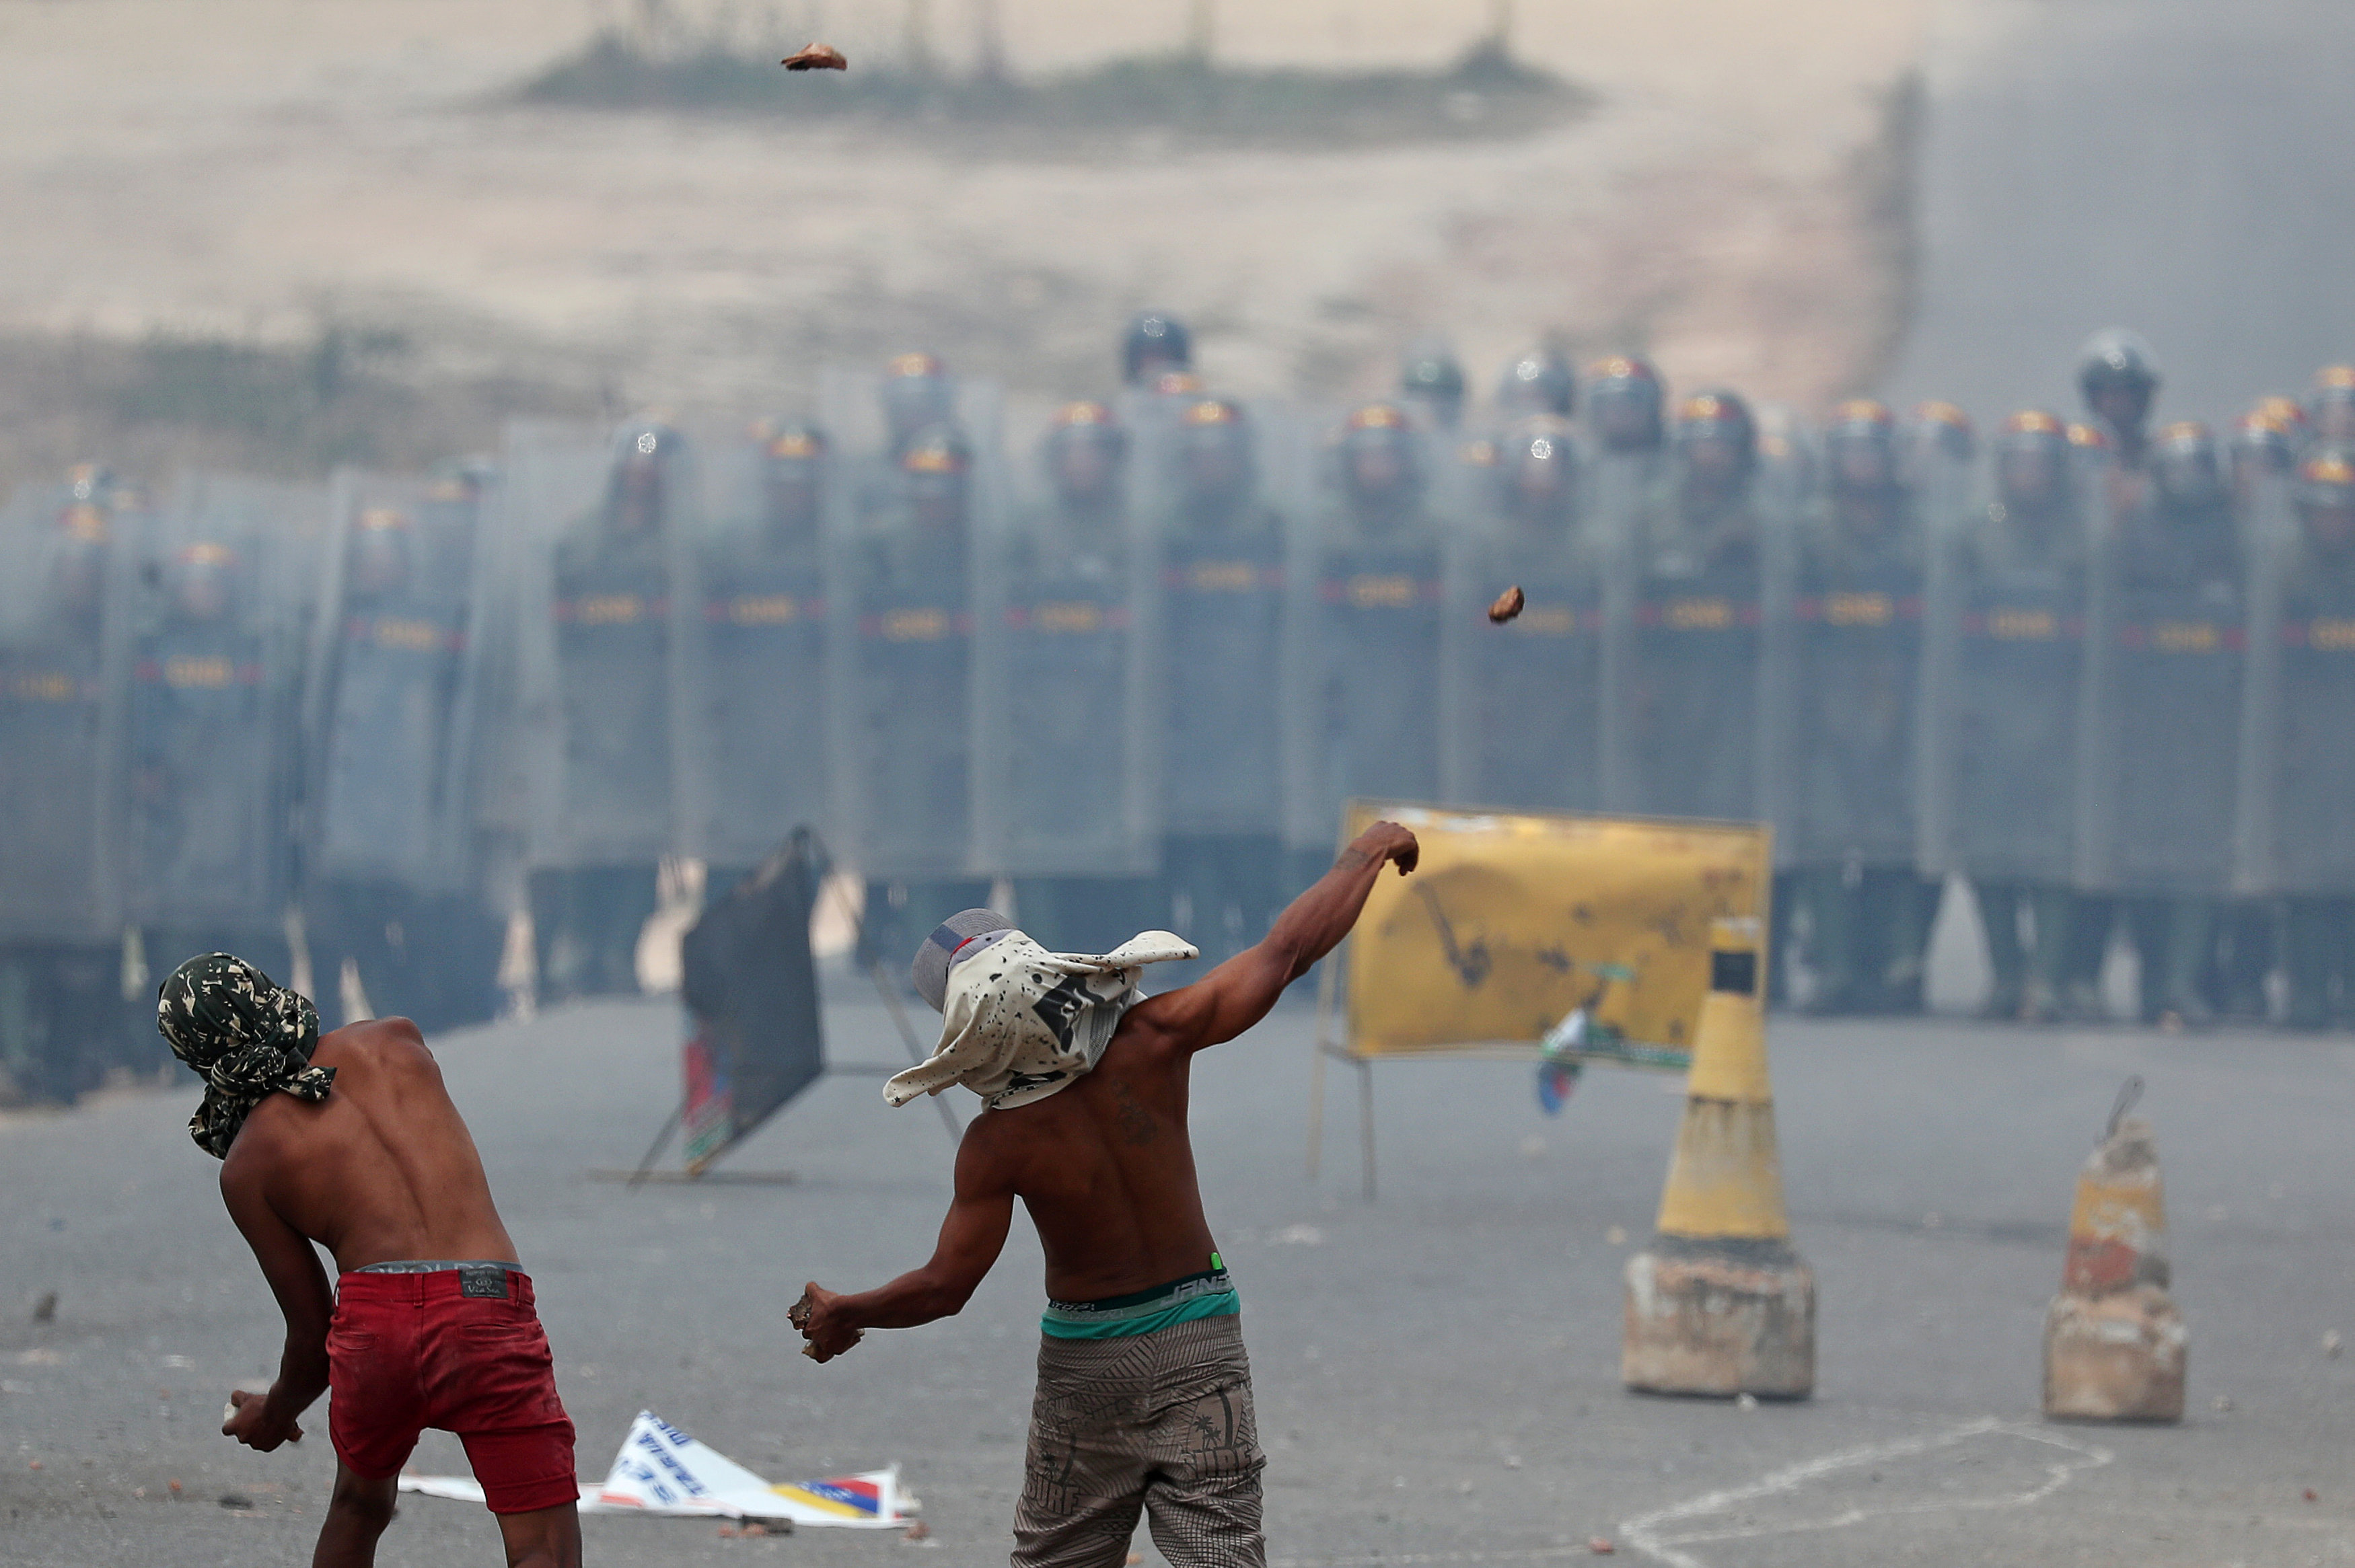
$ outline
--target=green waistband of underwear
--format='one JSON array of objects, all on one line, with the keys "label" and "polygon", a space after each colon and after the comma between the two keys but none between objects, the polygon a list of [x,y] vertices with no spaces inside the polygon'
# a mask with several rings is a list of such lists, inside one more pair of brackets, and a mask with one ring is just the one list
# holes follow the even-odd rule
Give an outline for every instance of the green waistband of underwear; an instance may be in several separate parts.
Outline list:
[{"label": "green waistband of underwear", "polygon": [[1050,1302],[1041,1318],[1041,1331],[1049,1337],[1066,1340],[1099,1340],[1141,1336],[1182,1323],[1240,1313],[1240,1298],[1222,1266],[1139,1293],[1091,1303]]}]

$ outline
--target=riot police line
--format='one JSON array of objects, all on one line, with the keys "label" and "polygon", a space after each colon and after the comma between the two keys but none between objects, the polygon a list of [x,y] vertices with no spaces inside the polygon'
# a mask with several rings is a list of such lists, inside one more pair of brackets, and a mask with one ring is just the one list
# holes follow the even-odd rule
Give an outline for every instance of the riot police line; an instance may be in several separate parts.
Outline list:
[{"label": "riot police line", "polygon": [[[2158,376],[2142,344],[2115,334],[2088,346],[2083,420],[2024,409],[1981,439],[1960,409],[1844,403],[1817,429],[1759,414],[1730,390],[1671,399],[1642,359],[1522,355],[1477,415],[1444,352],[1411,353],[1397,399],[1348,408],[1213,397],[1193,377],[1183,326],[1149,316],[1132,325],[1115,397],[1065,405],[1034,439],[1010,440],[1002,393],[922,354],[826,375],[811,418],[695,429],[517,424],[496,452],[410,479],[347,471],[317,487],[194,473],[150,492],[91,468],[14,497],[0,528],[0,1067],[15,1095],[58,1098],[159,1061],[144,1022],[148,959],[233,947],[337,1004],[447,1025],[491,1017],[518,985],[545,1001],[631,991],[665,860],[702,862],[713,895],[805,823],[864,880],[867,950],[898,956],[947,913],[1009,892],[1028,929],[1068,949],[1155,924],[1188,932],[1211,959],[1246,945],[1328,855],[1341,802],[1353,796],[1770,821],[1777,832],[1777,983],[1785,1000],[1829,1013],[1919,1011],[1929,929],[1950,878],[1971,886],[1993,975],[1991,1015],[2090,1018],[2114,936],[2139,952],[2145,1017],[2270,1016],[2318,1027],[2355,1014],[2355,817],[2343,785],[2355,722],[2355,371],[2325,372],[2310,402],[2269,398],[2223,438],[2192,423],[2150,428]],[[1528,608],[1499,630],[1478,609],[1511,581]]]}]

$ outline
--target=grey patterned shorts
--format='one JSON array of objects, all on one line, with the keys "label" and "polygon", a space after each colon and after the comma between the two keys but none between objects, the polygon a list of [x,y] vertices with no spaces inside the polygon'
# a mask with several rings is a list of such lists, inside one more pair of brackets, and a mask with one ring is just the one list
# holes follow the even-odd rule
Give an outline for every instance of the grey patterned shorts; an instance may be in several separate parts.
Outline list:
[{"label": "grey patterned shorts", "polygon": [[1238,1314],[1185,1322],[1142,1336],[1085,1340],[1042,1337],[1024,1487],[1017,1510],[1012,1568],[1121,1568],[1142,1510],[1148,1515],[1154,1542],[1175,1568],[1264,1568],[1261,1478],[1265,1461],[1258,1443],[1249,1370]]}]

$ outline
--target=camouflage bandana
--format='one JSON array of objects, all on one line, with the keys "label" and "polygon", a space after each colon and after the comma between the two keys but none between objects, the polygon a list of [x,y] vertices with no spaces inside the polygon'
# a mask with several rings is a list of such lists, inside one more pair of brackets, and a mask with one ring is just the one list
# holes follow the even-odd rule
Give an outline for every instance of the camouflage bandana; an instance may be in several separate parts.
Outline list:
[{"label": "camouflage bandana", "polygon": [[317,1014],[310,1000],[273,983],[255,967],[230,954],[212,953],[187,960],[160,986],[156,1025],[176,1056],[205,1077],[208,1088],[188,1128],[198,1147],[222,1160],[252,1108],[272,1093],[283,1092],[314,1104],[326,1097],[336,1069],[309,1065],[320,1033]]}]

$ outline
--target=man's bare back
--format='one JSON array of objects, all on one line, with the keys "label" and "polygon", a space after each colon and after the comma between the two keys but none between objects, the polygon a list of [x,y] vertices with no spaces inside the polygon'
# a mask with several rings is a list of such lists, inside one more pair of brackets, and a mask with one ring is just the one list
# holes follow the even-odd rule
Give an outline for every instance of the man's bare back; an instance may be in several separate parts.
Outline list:
[{"label": "man's bare back", "polygon": [[250,1112],[221,1170],[221,1184],[232,1215],[250,1239],[282,1227],[327,1248],[344,1273],[389,1261],[434,1258],[518,1262],[517,1254],[494,1204],[474,1140],[444,1087],[440,1069],[415,1025],[404,1018],[356,1023],[321,1036],[311,1061],[336,1071],[328,1097],[314,1105],[281,1094],[265,1099]]},{"label": "man's bare back", "polygon": [[1205,1268],[1214,1245],[1202,1210],[1188,1127],[1191,1054],[1149,1027],[1132,1027],[1130,1022],[1149,1001],[1124,1018],[1096,1068],[1064,1092],[1018,1108],[986,1112],[968,1131],[962,1154],[1001,1173],[1004,1185],[1022,1202],[1039,1234],[1046,1258],[1045,1288],[1050,1298],[1082,1301],[1124,1294]]}]

